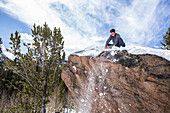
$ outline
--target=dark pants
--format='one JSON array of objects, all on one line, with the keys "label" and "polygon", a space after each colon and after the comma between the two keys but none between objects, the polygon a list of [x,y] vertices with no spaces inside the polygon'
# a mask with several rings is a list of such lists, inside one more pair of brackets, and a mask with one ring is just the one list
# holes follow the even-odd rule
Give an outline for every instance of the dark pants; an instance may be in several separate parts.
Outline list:
[{"label": "dark pants", "polygon": [[[115,45],[113,44],[108,44],[108,45],[110,48],[110,49]],[[120,47],[118,43],[117,45],[114,46],[119,47]]]}]

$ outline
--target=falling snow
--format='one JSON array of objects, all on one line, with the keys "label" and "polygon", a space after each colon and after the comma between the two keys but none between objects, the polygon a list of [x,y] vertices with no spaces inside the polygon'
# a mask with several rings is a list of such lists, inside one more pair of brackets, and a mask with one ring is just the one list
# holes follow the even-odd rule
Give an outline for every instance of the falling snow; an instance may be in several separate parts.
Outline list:
[{"label": "falling snow", "polygon": [[107,89],[107,86],[104,86],[104,89]]},{"label": "falling snow", "polygon": [[73,66],[73,67],[76,72],[76,66]]},{"label": "falling snow", "polygon": [[83,99],[81,99],[81,102],[85,102],[85,100]]},{"label": "falling snow", "polygon": [[99,93],[99,96],[103,96],[103,93]]}]

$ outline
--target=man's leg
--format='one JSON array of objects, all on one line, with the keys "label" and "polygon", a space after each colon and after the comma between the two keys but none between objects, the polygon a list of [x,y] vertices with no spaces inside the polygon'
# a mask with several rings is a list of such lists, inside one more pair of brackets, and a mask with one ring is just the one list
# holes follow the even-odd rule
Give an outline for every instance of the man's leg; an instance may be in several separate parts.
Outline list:
[{"label": "man's leg", "polygon": [[114,46],[121,48],[120,47],[120,46],[118,44]]},{"label": "man's leg", "polygon": [[109,48],[112,49],[112,47],[115,45],[113,44],[108,44]]}]

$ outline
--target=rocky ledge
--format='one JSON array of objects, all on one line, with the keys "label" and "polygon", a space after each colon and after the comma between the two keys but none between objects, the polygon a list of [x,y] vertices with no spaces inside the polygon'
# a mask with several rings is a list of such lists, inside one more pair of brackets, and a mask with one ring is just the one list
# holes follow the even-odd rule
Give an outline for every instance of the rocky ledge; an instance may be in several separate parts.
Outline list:
[{"label": "rocky ledge", "polygon": [[125,50],[117,51],[109,50],[111,51],[104,51],[94,57],[90,56],[79,56],[75,54],[70,55],[68,59],[67,66],[63,70],[61,76],[72,95],[72,99],[77,107],[78,111],[82,113],[170,113],[170,61],[158,56],[149,54],[142,54],[138,55],[127,53],[129,52]]}]

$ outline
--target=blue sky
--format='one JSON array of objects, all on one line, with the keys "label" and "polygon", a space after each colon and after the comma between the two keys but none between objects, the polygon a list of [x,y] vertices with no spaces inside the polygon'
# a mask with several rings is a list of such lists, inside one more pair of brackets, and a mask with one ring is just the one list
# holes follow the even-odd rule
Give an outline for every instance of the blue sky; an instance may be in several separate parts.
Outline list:
[{"label": "blue sky", "polygon": [[23,0],[0,0],[0,37],[2,37],[5,47],[9,47],[9,40],[10,34],[15,32],[16,30],[20,32],[22,37],[22,41],[26,42],[30,42],[32,38],[31,36],[31,29],[33,24],[43,25],[46,21],[52,30],[55,27],[60,27],[65,41],[65,50],[68,55],[73,52],[94,45],[105,45],[105,42],[109,36],[109,30],[114,27],[118,33],[119,33],[126,43],[128,43],[151,47],[160,46],[160,42],[163,36],[170,26],[170,0],[103,0],[72,0],[71,2],[68,0],[40,0],[42,1],[30,0],[27,1]]},{"label": "blue sky", "polygon": [[15,33],[16,31],[16,30],[22,33],[30,33],[28,34],[32,33],[29,31],[31,31],[29,26],[26,24],[16,19],[11,16],[10,16],[7,14],[2,11],[4,10],[0,10],[0,19],[1,17],[0,22],[0,26],[1,24],[0,29],[0,36],[3,40],[5,47],[8,47],[9,46],[8,42],[10,41],[10,37],[11,33]]}]

